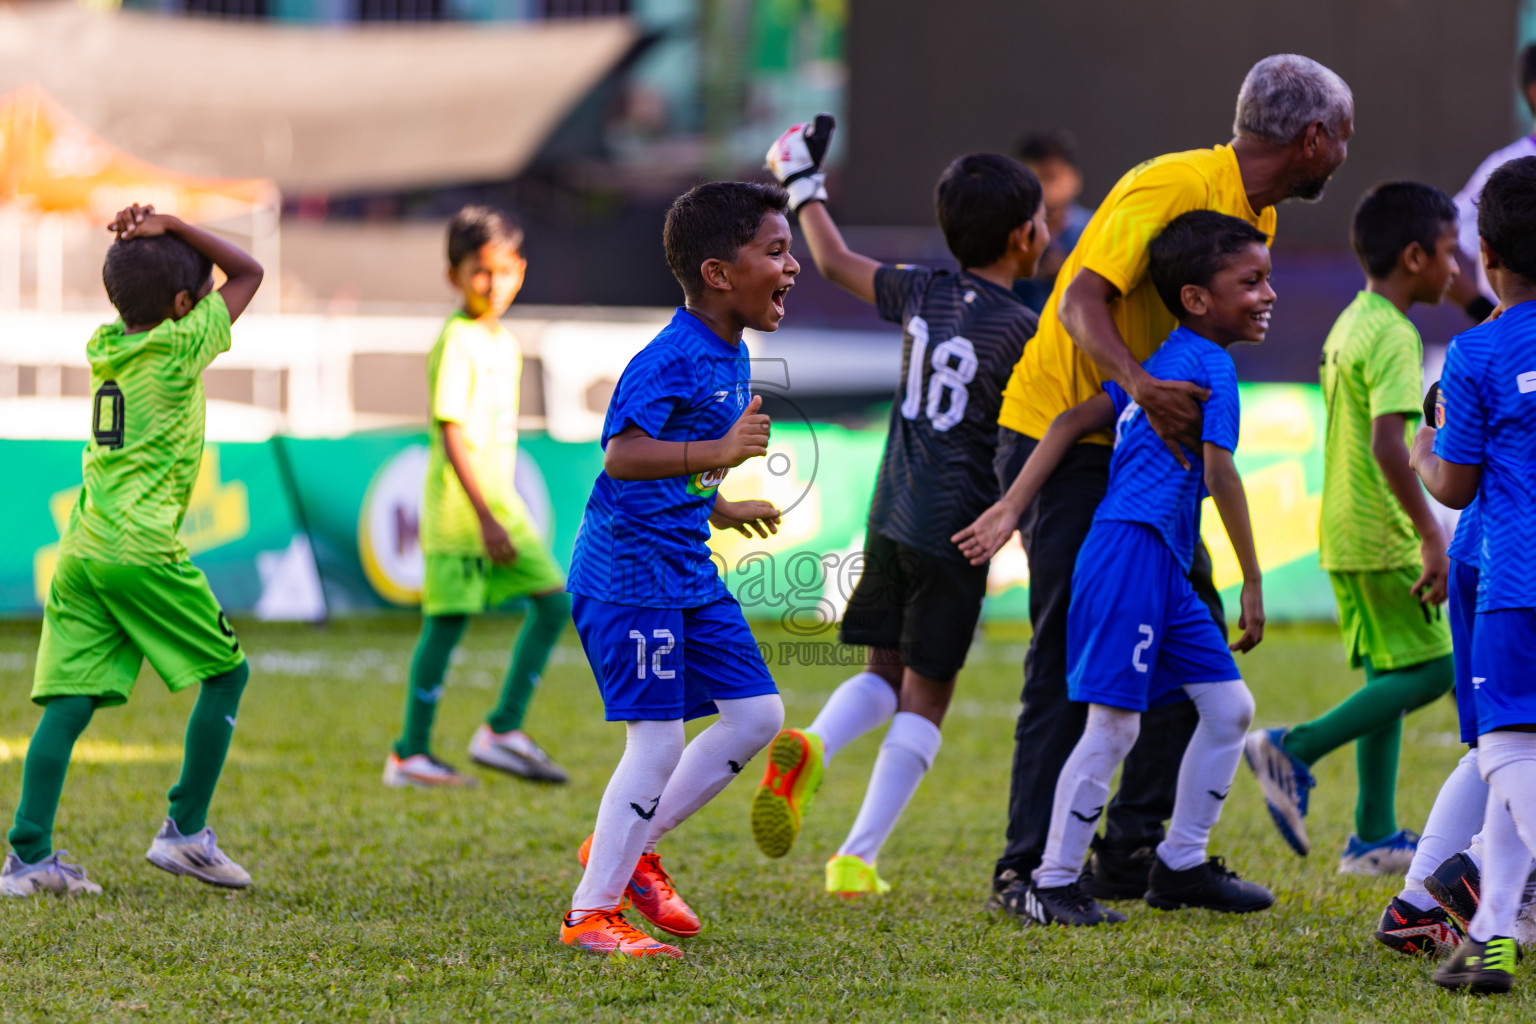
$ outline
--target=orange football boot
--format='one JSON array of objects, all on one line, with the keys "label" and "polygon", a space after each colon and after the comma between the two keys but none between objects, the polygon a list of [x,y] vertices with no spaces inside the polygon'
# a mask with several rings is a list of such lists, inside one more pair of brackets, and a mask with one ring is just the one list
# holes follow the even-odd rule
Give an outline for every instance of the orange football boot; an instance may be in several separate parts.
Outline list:
[{"label": "orange football boot", "polygon": [[[673,935],[686,938],[697,935],[701,929],[700,918],[676,892],[670,877],[661,864],[659,855],[653,852],[641,855],[624,893],[624,905],[631,905],[653,924]],[[584,868],[588,861],[592,839],[590,834],[578,850],[578,860]]]},{"label": "orange football boot", "polygon": [[560,932],[561,942],[593,953],[639,957],[660,955],[679,959],[684,955],[680,949],[652,938],[629,923],[619,908],[612,909],[572,910],[565,915]]}]

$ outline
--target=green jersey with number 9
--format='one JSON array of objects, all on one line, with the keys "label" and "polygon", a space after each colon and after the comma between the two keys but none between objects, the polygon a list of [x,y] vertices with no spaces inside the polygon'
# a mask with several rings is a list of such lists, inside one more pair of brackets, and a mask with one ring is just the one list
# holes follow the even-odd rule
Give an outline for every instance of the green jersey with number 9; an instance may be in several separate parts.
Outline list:
[{"label": "green jersey with number 9", "polygon": [[168,319],[148,331],[127,334],[122,320],[99,327],[86,346],[91,370],[91,437],[83,454],[83,486],[61,541],[61,554],[127,565],[151,565],[180,562],[189,556],[178,535],[200,468],[204,442],[205,396],[202,373],[215,357],[231,347],[231,319],[223,297],[213,291],[180,320]]}]

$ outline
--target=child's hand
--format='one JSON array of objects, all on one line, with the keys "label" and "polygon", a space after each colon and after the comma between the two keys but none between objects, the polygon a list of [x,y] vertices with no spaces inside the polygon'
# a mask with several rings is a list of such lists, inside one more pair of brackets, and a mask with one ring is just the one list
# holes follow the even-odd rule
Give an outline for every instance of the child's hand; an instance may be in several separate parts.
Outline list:
[{"label": "child's hand", "polygon": [[709,519],[710,524],[718,529],[733,529],[750,539],[755,535],[765,540],[770,534],[777,534],[781,513],[770,501],[756,499],[734,501],[718,498]]},{"label": "child's hand", "polygon": [[1409,591],[1425,605],[1438,605],[1446,601],[1448,593],[1449,558],[1442,537],[1424,538],[1421,544],[1421,553],[1425,569]]},{"label": "child's hand", "polygon": [[485,516],[481,521],[481,532],[487,553],[494,563],[506,564],[516,560],[517,552],[506,529],[492,516]]},{"label": "child's hand", "polygon": [[1243,582],[1240,599],[1240,615],[1237,626],[1244,631],[1237,641],[1229,645],[1232,651],[1246,653],[1258,645],[1263,639],[1265,619],[1263,604],[1261,583],[1256,580]]},{"label": "child's hand", "polygon": [[979,566],[987,563],[1005,545],[1016,529],[1020,513],[1005,500],[1000,500],[987,509],[971,524],[951,537],[971,564]]},{"label": "child's hand", "polygon": [[157,214],[153,206],[134,204],[118,212],[108,229],[119,235],[117,240],[127,240],[143,237],[151,237],[163,234],[176,219],[170,216]]},{"label": "child's hand", "polygon": [[740,465],[749,458],[766,455],[770,433],[770,416],[759,412],[762,402],[761,396],[754,395],[741,416],[721,440],[723,465],[732,468]]},{"label": "child's hand", "polygon": [[1410,447],[1409,462],[1410,467],[1417,472],[1427,456],[1433,456],[1436,433],[1435,429],[1422,425],[1416,432]]}]

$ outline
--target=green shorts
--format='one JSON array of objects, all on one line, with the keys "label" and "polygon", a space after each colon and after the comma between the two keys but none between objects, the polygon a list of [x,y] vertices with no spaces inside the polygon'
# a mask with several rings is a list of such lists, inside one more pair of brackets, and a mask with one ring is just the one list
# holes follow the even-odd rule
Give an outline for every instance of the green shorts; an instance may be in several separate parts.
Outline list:
[{"label": "green shorts", "polygon": [[1423,571],[1416,567],[1373,572],[1330,572],[1346,651],[1352,667],[1360,667],[1364,658],[1369,658],[1374,669],[1394,670],[1422,663],[1452,653],[1452,639],[1443,606],[1424,605],[1409,591]]},{"label": "green shorts", "polygon": [[422,594],[422,611],[426,615],[476,614],[515,598],[565,589],[564,573],[534,526],[528,520],[515,520],[507,526],[517,556],[511,563],[498,565],[483,554],[426,554]]},{"label": "green shorts", "polygon": [[106,706],[125,703],[133,688],[143,660],[147,658],[172,692],[233,670],[245,660],[237,639],[201,571],[190,562],[148,566],[124,565],[66,555],[60,557],[48,593],[31,697],[38,704],[60,696],[90,695]]}]

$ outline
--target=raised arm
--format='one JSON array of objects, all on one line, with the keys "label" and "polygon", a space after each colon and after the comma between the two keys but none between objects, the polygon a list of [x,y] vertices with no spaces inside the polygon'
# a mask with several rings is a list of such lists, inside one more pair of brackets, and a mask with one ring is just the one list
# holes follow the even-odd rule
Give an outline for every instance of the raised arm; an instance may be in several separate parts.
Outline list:
[{"label": "raised arm", "polygon": [[1017,527],[1019,519],[1070,449],[1084,436],[1109,426],[1115,419],[1114,401],[1107,394],[1101,393],[1057,416],[1031,454],[1003,497],[984,512],[971,524],[950,538],[973,565],[985,565],[1009,539]]},{"label": "raised arm", "polygon": [[1201,412],[1199,403],[1209,397],[1209,391],[1188,381],[1165,381],[1152,377],[1135,358],[1127,346],[1111,313],[1110,304],[1122,294],[1115,284],[1098,273],[1085,267],[1077,273],[1063,293],[1059,309],[1060,321],[1074,342],[1089,356],[1104,375],[1120,384],[1144,410],[1150,425],[1185,469],[1190,466],[1180,444],[1195,449],[1200,443]]},{"label": "raised arm", "polygon": [[771,428],[770,416],[759,412],[762,402],[761,396],[753,396],[743,413],[724,436],[715,440],[683,441],[663,441],[652,437],[637,425],[632,424],[608,440],[604,455],[604,471],[614,480],[650,480],[686,476],[722,468],[734,468],[749,458],[766,454]]},{"label": "raised arm", "polygon": [[154,207],[135,204],[119,213],[109,228],[123,240],[172,233],[208,259],[226,275],[226,282],[219,291],[229,311],[231,322],[235,321],[247,307],[262,282],[264,271],[261,265],[247,253],[216,235],[186,223],[174,216],[154,213]]},{"label": "raised arm", "polygon": [[1230,450],[1206,441],[1203,446],[1206,488],[1212,497],[1238,560],[1243,578],[1238,625],[1243,631],[1238,640],[1230,646],[1233,651],[1245,652],[1254,648],[1263,638],[1265,619],[1262,597],[1262,579],[1245,491]]},{"label": "raised arm", "polygon": [[1406,418],[1404,414],[1396,413],[1375,417],[1372,422],[1371,450],[1394,496],[1409,516],[1420,536],[1424,571],[1410,591],[1425,604],[1439,604],[1446,601],[1449,567],[1443,532],[1409,463],[1409,452],[1405,437]]},{"label": "raised arm", "polygon": [[818,270],[827,280],[871,304],[875,302],[875,274],[880,262],[849,250],[824,201],[807,201],[799,210],[799,225]]}]

